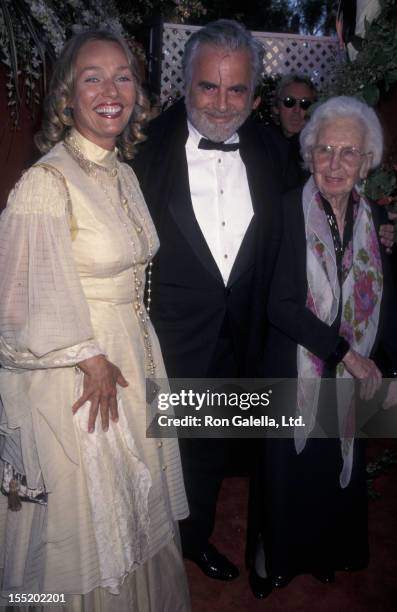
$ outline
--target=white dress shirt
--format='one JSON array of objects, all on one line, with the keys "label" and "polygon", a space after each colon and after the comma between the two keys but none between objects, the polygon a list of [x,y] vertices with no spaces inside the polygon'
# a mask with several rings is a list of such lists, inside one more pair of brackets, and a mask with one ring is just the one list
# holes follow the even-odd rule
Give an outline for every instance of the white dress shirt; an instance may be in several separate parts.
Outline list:
[{"label": "white dress shirt", "polygon": [[[191,197],[195,216],[206,241],[226,285],[232,268],[243,239],[254,213],[248,183],[245,166],[238,150],[228,152],[198,149],[198,145],[202,137],[198,131],[188,122],[189,135],[185,146],[186,150]],[[239,142],[238,134],[234,134],[226,143]]]}]

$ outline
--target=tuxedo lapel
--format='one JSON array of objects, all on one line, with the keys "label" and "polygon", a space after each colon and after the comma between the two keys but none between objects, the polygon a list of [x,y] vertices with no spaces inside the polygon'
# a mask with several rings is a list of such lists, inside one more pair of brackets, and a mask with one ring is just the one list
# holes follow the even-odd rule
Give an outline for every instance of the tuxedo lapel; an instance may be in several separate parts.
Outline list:
[{"label": "tuxedo lapel", "polygon": [[[263,142],[258,134],[259,127],[249,119],[239,130],[240,146],[240,154],[246,169],[254,215],[243,239],[231,272],[228,283],[228,287],[236,282],[247,269],[254,264],[257,253],[257,246],[270,230],[270,220],[271,208],[268,203],[275,201],[273,192],[274,178],[272,174],[272,162],[266,152]],[[264,174],[270,177],[268,181],[264,178]]]},{"label": "tuxedo lapel", "polygon": [[[274,179],[272,175],[273,162],[266,150],[259,134],[260,126],[255,124],[252,120],[248,119],[239,131],[240,141],[240,154],[244,164],[245,164],[252,203],[255,215],[259,215],[264,222],[271,208],[266,203],[274,200],[274,195],[273,191]],[[264,175],[269,177],[269,181],[264,178]]]},{"label": "tuxedo lapel", "polygon": [[201,263],[211,274],[217,280],[223,283],[222,276],[199,226],[195,216],[191,199],[185,148],[183,153],[180,157],[177,174],[171,188],[169,202],[169,210],[172,215],[174,220],[188,243],[199,259]]},{"label": "tuxedo lapel", "polygon": [[236,282],[244,272],[245,272],[254,264],[255,260],[256,229],[256,218],[254,214],[247,229],[233,265],[228,281],[227,286],[230,286]]},{"label": "tuxedo lapel", "polygon": [[249,119],[241,129],[241,156],[246,167],[247,175],[256,221],[256,257],[255,267],[260,277],[267,277],[272,273],[274,258],[279,246],[281,227],[281,197],[280,186],[282,182],[282,168],[275,162],[274,157],[271,153],[261,130],[261,126]]}]

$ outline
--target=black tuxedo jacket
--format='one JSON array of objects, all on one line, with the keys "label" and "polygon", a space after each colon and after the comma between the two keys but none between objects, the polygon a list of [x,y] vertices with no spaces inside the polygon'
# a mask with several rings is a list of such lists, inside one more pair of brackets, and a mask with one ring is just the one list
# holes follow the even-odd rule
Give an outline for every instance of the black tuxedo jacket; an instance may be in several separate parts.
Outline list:
[{"label": "black tuxedo jacket", "polygon": [[243,240],[226,287],[194,215],[190,193],[185,145],[189,135],[183,99],[149,125],[146,142],[139,146],[138,153],[132,164],[137,175],[160,239],[160,249],[153,264],[151,316],[158,334],[168,374],[172,377],[205,377],[213,375],[213,360],[222,341],[227,337],[228,346],[232,348],[237,368],[230,375],[250,376],[261,375],[266,315],[266,296],[281,236],[281,212],[280,208],[281,172],[262,136],[261,127],[248,119],[239,131],[241,156],[246,168],[254,212],[254,216]]}]

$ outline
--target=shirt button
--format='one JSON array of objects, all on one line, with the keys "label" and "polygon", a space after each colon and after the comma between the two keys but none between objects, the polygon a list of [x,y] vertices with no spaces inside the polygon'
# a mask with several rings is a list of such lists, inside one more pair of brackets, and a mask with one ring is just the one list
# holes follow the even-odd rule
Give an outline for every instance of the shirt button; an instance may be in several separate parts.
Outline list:
[{"label": "shirt button", "polygon": [[222,189],[221,188],[220,192],[223,196],[224,193],[224,190]]},{"label": "shirt button", "polygon": [[227,259],[228,257],[227,253],[226,255],[225,253],[224,258]]},{"label": "shirt button", "polygon": [[225,225],[225,221],[223,221],[222,224],[223,228]]},{"label": "shirt button", "polygon": [[218,159],[218,163],[221,163],[221,159]]},{"label": "shirt button", "polygon": [[160,448],[164,445],[163,444],[161,441],[157,443],[157,447]]},{"label": "shirt button", "polygon": [[167,465],[163,465],[161,469],[163,470],[161,471],[166,471],[167,469]]}]

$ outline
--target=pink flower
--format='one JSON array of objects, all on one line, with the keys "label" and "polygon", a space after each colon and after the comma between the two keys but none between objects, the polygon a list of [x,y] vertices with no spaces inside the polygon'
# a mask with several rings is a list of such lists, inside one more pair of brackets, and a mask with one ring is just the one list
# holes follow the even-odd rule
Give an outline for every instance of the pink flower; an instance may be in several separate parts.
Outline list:
[{"label": "pink flower", "polygon": [[360,271],[354,287],[355,320],[359,323],[368,320],[376,304],[376,296],[373,290],[373,285],[374,279],[371,273]]},{"label": "pink flower", "polygon": [[325,247],[323,246],[325,245],[320,242],[316,242],[314,246],[315,250],[317,254],[317,255],[321,257],[323,255]]}]

